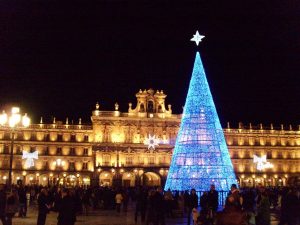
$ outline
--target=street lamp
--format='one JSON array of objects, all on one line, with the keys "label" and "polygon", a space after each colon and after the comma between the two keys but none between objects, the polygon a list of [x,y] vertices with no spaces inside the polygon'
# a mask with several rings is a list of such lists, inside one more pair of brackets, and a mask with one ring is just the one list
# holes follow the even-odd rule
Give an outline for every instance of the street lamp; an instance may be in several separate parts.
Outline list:
[{"label": "street lamp", "polygon": [[9,188],[11,188],[12,182],[12,172],[13,154],[14,142],[15,134],[15,130],[20,127],[28,127],[30,124],[30,118],[29,118],[26,113],[24,116],[21,116],[19,107],[12,107],[10,115],[7,115],[4,110],[0,116],[0,126],[6,126],[10,128],[11,136],[11,140],[10,159],[10,164],[9,171],[8,184]]},{"label": "street lamp", "polygon": [[58,185],[60,182],[60,173],[65,164],[65,161],[64,161],[59,158],[54,162],[54,164],[59,171],[57,183]]}]

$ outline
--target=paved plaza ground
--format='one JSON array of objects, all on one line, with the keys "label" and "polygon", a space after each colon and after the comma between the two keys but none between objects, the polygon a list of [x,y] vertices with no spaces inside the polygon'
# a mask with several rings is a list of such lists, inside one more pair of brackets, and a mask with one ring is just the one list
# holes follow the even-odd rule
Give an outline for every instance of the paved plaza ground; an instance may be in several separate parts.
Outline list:
[{"label": "paved plaza ground", "polygon": [[[92,211],[89,216],[78,216],[75,225],[136,225],[134,221],[134,210],[132,204],[129,208],[127,213],[122,212],[119,214],[113,210],[108,210],[104,211],[102,210]],[[29,207],[28,214],[26,218],[13,218],[13,225],[36,225],[37,213],[36,207]],[[187,217],[183,218],[166,218],[166,225],[187,225]],[[57,225],[57,213],[51,212],[47,215],[46,225]],[[271,225],[278,225],[278,222],[273,215],[271,218],[272,222]],[[142,225],[140,221],[138,221],[137,225]]]}]

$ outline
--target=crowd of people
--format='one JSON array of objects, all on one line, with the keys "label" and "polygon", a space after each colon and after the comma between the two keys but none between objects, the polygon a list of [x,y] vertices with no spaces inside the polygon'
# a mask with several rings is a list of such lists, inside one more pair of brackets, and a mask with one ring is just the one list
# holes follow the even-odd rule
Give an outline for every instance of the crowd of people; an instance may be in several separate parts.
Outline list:
[{"label": "crowd of people", "polygon": [[299,189],[293,188],[265,188],[261,186],[253,188],[238,189],[236,185],[231,185],[231,190],[228,194],[224,207],[220,207],[220,195],[213,184],[207,192],[200,193],[193,189],[189,191],[181,192],[169,190],[165,191],[160,187],[142,187],[142,186],[127,188],[95,187],[81,187],[67,188],[55,186],[50,187],[34,186],[24,186],[21,183],[8,191],[4,185],[0,185],[0,220],[3,225],[11,225],[14,216],[27,217],[27,208],[29,204],[36,206],[38,210],[37,225],[45,225],[47,214],[51,211],[58,212],[57,225],[74,225],[78,214],[89,215],[91,210],[116,210],[116,213],[127,212],[129,201],[134,207],[134,219],[136,223],[141,223],[147,225],[165,225],[165,217],[187,217],[187,225],[202,225],[270,225],[270,210],[280,213],[280,225],[299,225],[300,199],[300,193]]}]

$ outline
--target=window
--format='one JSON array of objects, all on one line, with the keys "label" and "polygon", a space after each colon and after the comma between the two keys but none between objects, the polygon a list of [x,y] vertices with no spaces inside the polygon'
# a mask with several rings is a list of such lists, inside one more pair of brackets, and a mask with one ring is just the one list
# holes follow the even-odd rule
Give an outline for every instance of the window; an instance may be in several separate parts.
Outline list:
[{"label": "window", "polygon": [[126,159],[126,165],[132,165],[133,163],[133,157],[131,156],[126,156],[125,161]]},{"label": "window", "polygon": [[109,154],[104,154],[103,157],[102,161],[103,159],[103,165],[109,165],[111,160],[111,158]]},{"label": "window", "polygon": [[9,154],[9,147],[10,146],[6,145],[5,144],[3,153],[5,154]]},{"label": "window", "polygon": [[143,165],[144,163],[144,158],[142,157],[138,157],[139,164]]},{"label": "window", "polygon": [[86,134],[84,137],[84,141],[87,142],[89,141],[89,136]]},{"label": "window", "polygon": [[166,164],[166,157],[164,156],[160,157],[159,158],[159,164]]},{"label": "window", "polygon": [[74,162],[70,162],[69,165],[69,170],[74,171],[75,171],[75,163]]},{"label": "window", "polygon": [[150,156],[149,159],[149,164],[154,164],[155,159],[154,156]]},{"label": "window", "polygon": [[84,155],[87,156],[88,154],[88,148],[84,148]]},{"label": "window", "polygon": [[84,162],[83,165],[83,170],[87,170],[88,168],[88,162]]}]

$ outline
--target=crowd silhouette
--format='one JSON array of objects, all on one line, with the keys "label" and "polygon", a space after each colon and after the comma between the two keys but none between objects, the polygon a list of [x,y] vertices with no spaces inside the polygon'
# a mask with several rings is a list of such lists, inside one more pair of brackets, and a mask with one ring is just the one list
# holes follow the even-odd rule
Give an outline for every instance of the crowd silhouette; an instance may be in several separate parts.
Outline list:
[{"label": "crowd silhouette", "polygon": [[219,206],[219,192],[215,190],[215,186],[212,184],[209,191],[200,193],[193,189],[182,192],[169,190],[165,191],[160,187],[144,187],[140,186],[134,187],[69,187],[54,186],[44,187],[35,185],[29,186],[23,186],[21,183],[8,190],[5,185],[0,184],[0,220],[3,225],[12,225],[12,221],[14,217],[27,217],[27,207],[37,205],[37,225],[45,225],[47,216],[50,211],[57,212],[57,225],[72,225],[76,224],[76,219],[78,215],[84,215],[88,216],[92,211],[103,210],[115,210],[117,214],[122,213],[126,214],[128,209],[128,203],[134,206],[133,218],[136,224],[155,225],[166,225],[166,218],[186,217],[187,225],[256,225],[271,225],[271,212],[278,217],[279,225],[299,225],[300,199],[300,190],[294,187],[266,188],[260,185],[254,188],[246,188],[238,189],[236,185],[232,185],[224,206]]}]

